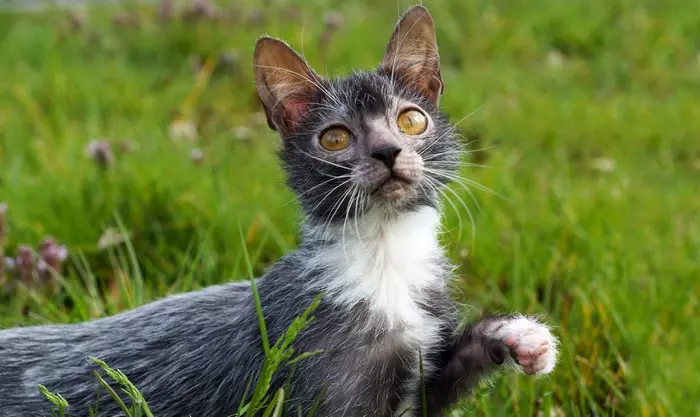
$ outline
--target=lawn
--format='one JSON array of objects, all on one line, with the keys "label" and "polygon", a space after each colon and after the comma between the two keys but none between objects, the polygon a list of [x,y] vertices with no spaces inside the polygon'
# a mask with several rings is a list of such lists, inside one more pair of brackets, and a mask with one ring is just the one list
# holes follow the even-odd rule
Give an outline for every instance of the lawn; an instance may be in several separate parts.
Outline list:
[{"label": "lawn", "polygon": [[[444,243],[458,267],[454,295],[467,305],[470,317],[504,310],[544,314],[563,342],[559,368],[547,379],[503,374],[453,412],[452,416],[700,416],[700,112],[700,16],[693,1],[571,0],[494,1],[434,0],[425,2],[436,20],[445,88],[441,104],[474,150],[468,160],[488,167],[463,169],[462,176],[492,189],[467,191],[456,186],[445,205]],[[4,255],[12,258],[50,236],[69,250],[60,277],[20,278],[22,267],[8,264],[7,278],[0,277],[0,326],[80,321],[111,314],[169,294],[247,277],[243,243],[258,275],[297,243],[298,210],[276,161],[277,136],[268,129],[255,96],[251,59],[255,39],[264,33],[283,38],[300,50],[320,73],[337,75],[377,65],[397,17],[409,2],[302,0],[243,1],[222,3],[214,22],[208,15],[158,18],[153,6],[94,8],[82,12],[0,13],[0,202],[7,202]]]}]

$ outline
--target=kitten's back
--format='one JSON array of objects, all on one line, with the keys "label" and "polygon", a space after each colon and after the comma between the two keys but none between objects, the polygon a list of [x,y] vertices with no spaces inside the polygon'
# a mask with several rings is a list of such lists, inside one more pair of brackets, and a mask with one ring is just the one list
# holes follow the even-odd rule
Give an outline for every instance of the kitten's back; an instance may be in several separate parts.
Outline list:
[{"label": "kitten's back", "polygon": [[[231,375],[223,371],[232,366],[239,369],[257,369],[263,357],[260,349],[246,350],[245,345],[259,345],[259,335],[249,285],[236,283],[210,287],[203,290],[177,295],[110,317],[80,324],[25,327],[0,331],[0,415],[12,416],[31,415],[49,409],[50,404],[38,391],[38,384],[45,385],[50,391],[59,393],[67,399],[75,417],[87,415],[88,406],[95,405],[98,385],[91,371],[98,368],[88,358],[93,356],[124,372],[138,387],[146,397],[154,399],[152,410],[157,415],[173,415],[189,410],[198,415],[212,405],[205,402],[197,403],[201,397],[186,391],[196,389],[212,392],[211,385],[223,383],[226,378],[238,377],[243,380],[250,375]],[[103,395],[100,404],[101,415],[117,410],[115,402]],[[232,387],[241,381],[230,381]]]}]

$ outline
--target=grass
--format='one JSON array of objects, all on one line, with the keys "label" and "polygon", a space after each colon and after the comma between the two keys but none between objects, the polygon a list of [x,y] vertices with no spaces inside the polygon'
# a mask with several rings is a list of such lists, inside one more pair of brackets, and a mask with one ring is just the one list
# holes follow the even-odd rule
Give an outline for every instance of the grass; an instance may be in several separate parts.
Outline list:
[{"label": "grass", "polygon": [[[513,310],[545,314],[562,340],[562,363],[549,379],[509,375],[497,379],[454,412],[453,416],[562,415],[690,416],[700,414],[700,320],[700,215],[700,17],[689,0],[664,2],[621,0],[534,0],[529,2],[426,0],[436,20],[446,89],[441,104],[455,122],[481,107],[459,127],[477,150],[470,159],[490,167],[465,169],[462,175],[492,189],[499,195],[453,189],[472,208],[475,229],[461,205],[446,203],[444,244],[459,267],[455,296],[470,305],[469,315]],[[111,314],[169,294],[249,276],[243,249],[247,248],[255,276],[296,245],[297,211],[274,157],[278,139],[266,127],[255,99],[250,58],[255,39],[265,33],[284,38],[301,50],[320,73],[337,74],[377,65],[397,15],[408,3],[315,0],[307,2],[278,0],[267,6],[246,0],[222,23],[157,22],[148,6],[134,8],[145,18],[139,28],[111,24],[116,8],[91,9],[84,23],[58,12],[0,16],[0,200],[8,203],[5,255],[12,256],[20,244],[36,245],[45,236],[52,236],[70,249],[58,290],[45,294],[8,283],[0,301],[0,326],[78,321]],[[200,132],[196,141],[168,137],[174,118],[194,122]],[[93,139],[112,143],[110,167],[84,152]],[[320,17],[328,10],[341,11],[344,23],[330,37]],[[194,56],[210,57],[222,63],[212,74],[192,72]],[[107,230],[113,244],[97,245]],[[238,225],[246,225],[242,244]]]}]

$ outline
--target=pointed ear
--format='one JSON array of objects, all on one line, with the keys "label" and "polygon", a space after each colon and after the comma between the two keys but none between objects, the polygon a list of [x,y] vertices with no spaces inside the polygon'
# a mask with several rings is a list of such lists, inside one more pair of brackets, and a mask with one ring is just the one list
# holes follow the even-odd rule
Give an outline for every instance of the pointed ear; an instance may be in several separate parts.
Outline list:
[{"label": "pointed ear", "polygon": [[380,71],[397,77],[420,92],[437,106],[443,90],[438,51],[433,20],[427,9],[422,6],[415,6],[407,11],[397,24],[388,45],[380,67]]},{"label": "pointed ear", "polygon": [[300,119],[308,110],[315,97],[320,91],[322,80],[292,48],[282,41],[267,37],[257,40],[254,55],[254,69],[257,91],[264,108],[269,126],[274,130],[278,130],[284,135],[293,135]]}]

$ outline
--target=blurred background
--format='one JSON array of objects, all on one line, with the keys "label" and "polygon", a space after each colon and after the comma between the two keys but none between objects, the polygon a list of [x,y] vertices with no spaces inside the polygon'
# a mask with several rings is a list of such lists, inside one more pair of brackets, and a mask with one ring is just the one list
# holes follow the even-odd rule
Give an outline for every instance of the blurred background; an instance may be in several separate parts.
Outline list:
[{"label": "blurred background", "polygon": [[[453,186],[445,202],[444,243],[458,268],[454,291],[469,316],[516,310],[545,316],[562,340],[562,361],[551,378],[539,380],[512,375],[496,379],[453,412],[452,416],[700,416],[700,151],[700,14],[692,0],[535,0],[527,1],[425,0],[436,22],[445,89],[441,104],[472,150],[465,160],[482,166],[462,170],[472,187]],[[43,2],[39,0],[0,1],[0,255],[0,327],[80,321],[116,313],[166,295],[246,277],[244,244],[258,274],[297,245],[298,210],[275,158],[279,139],[268,127],[256,97],[252,71],[254,41],[264,33],[287,40],[322,74],[337,75],[377,66],[397,18],[412,2],[301,0]]]}]

